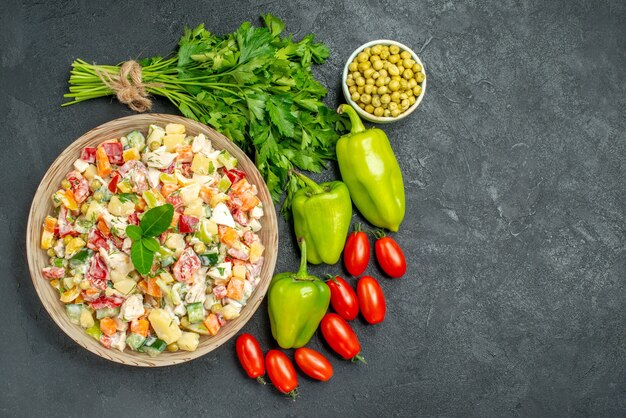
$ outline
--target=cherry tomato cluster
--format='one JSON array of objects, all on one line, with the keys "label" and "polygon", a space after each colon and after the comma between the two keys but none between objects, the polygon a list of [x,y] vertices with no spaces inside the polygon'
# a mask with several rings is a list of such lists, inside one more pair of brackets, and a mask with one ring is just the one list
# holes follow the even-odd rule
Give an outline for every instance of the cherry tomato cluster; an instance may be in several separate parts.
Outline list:
[{"label": "cherry tomato cluster", "polygon": [[[331,305],[335,313],[326,313],[320,324],[321,333],[331,348],[345,360],[366,362],[360,354],[361,348],[357,335],[347,321],[355,320],[359,313],[370,324],[377,324],[384,321],[386,310],[386,301],[381,287],[376,279],[370,276],[363,276],[357,281],[356,292],[350,284],[340,276],[330,277],[327,283],[331,292]],[[264,357],[261,347],[257,340],[250,334],[242,334],[237,338],[236,349],[238,358],[248,376],[264,384],[263,376],[267,373],[273,385],[281,392],[296,399],[298,382],[295,366],[284,352],[274,349],[269,350]],[[406,273],[406,261],[401,248],[393,238],[387,236],[381,231],[376,231],[375,253],[377,261],[384,272],[392,278],[399,278]],[[364,273],[369,263],[371,250],[367,234],[357,225],[354,232],[348,236],[344,250],[344,262],[349,275],[358,276]],[[294,358],[295,362],[305,375],[317,380],[328,381],[333,375],[333,368],[330,362],[318,351],[305,347],[295,349]]]},{"label": "cherry tomato cluster", "polygon": [[[245,333],[239,336],[236,342],[236,350],[239,361],[249,377],[257,379],[260,383],[265,384],[263,377],[266,371],[273,385],[281,392],[290,396],[294,399],[298,396],[298,382],[295,367],[287,355],[280,350],[270,349],[264,357],[260,345],[253,335]],[[328,381],[333,375],[333,368],[329,361],[320,353],[310,348],[302,347],[295,350],[294,357],[297,366],[308,376],[319,381]]]}]

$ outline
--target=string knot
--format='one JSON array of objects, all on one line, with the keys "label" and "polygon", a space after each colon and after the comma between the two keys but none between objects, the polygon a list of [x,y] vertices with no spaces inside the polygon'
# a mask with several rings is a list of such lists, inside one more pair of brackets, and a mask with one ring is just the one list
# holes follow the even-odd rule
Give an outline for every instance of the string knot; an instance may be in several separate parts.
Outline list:
[{"label": "string knot", "polygon": [[126,104],[133,110],[139,112],[144,112],[151,109],[152,103],[146,90],[150,85],[142,83],[142,70],[140,64],[132,59],[124,62],[120,67],[118,75],[112,75],[107,72],[103,72],[96,70],[97,75],[106,86],[115,92],[117,97],[120,102]]}]

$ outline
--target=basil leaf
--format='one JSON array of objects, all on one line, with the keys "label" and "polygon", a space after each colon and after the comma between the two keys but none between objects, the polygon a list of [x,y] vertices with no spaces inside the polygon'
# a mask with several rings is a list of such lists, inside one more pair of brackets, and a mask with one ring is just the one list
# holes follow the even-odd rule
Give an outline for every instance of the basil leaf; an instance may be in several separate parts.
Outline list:
[{"label": "basil leaf", "polygon": [[155,252],[159,250],[160,246],[157,240],[153,238],[149,237],[143,237],[141,240],[142,245],[147,249],[150,251]]},{"label": "basil leaf", "polygon": [[135,267],[138,272],[144,275],[149,273],[151,269],[154,257],[154,253],[146,248],[142,245],[141,241],[137,241],[132,244],[131,249],[131,259]]},{"label": "basil leaf", "polygon": [[145,213],[141,220],[140,225],[144,236],[154,237],[159,235],[169,228],[170,224],[171,224],[174,212],[174,207],[170,204],[166,204],[151,209]]},{"label": "basil leaf", "polygon": [[129,238],[134,241],[139,241],[142,237],[143,233],[141,228],[135,225],[130,224],[126,228],[126,233]]}]

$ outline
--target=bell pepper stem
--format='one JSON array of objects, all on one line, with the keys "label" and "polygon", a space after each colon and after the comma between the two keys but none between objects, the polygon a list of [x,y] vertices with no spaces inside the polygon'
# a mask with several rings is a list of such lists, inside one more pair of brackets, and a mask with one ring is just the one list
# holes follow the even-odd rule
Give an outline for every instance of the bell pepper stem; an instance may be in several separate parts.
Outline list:
[{"label": "bell pepper stem", "polygon": [[354,108],[350,105],[346,104],[339,105],[337,112],[340,114],[346,113],[350,119],[351,125],[351,134],[357,133],[364,132],[365,128],[360,118]]},{"label": "bell pepper stem", "polygon": [[295,277],[297,279],[303,280],[304,279],[308,279],[307,264],[307,254],[306,241],[303,237],[300,241],[301,243],[300,247],[301,249],[301,257],[300,266],[298,271]]},{"label": "bell pepper stem", "polygon": [[320,194],[325,192],[323,188],[318,184],[308,177],[301,173],[296,171],[292,171],[292,173],[305,183],[306,186],[312,190],[314,194]]},{"label": "bell pepper stem", "polygon": [[257,382],[263,385],[266,385],[266,383],[265,379],[261,376],[260,376],[256,378]]}]

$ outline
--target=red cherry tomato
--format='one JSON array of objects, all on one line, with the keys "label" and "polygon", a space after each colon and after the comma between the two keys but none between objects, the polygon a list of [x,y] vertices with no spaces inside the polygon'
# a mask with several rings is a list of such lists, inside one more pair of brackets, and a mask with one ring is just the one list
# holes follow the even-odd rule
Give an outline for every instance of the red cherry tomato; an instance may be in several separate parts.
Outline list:
[{"label": "red cherry tomato", "polygon": [[378,282],[372,277],[368,276],[364,276],[357,282],[357,291],[359,304],[361,312],[366,321],[371,324],[376,324],[381,322],[384,320],[386,311],[386,303],[383,291]]},{"label": "red cherry tomato", "polygon": [[266,384],[262,376],[265,374],[265,367],[263,354],[259,343],[251,334],[244,333],[237,338],[236,345],[236,350],[238,358],[245,371],[250,378],[254,378],[261,383]]},{"label": "red cherry tomato", "polygon": [[375,244],[375,252],[378,263],[386,274],[393,278],[398,278],[404,275],[406,271],[406,260],[403,251],[394,239],[385,235],[381,230],[375,235],[378,238]]},{"label": "red cherry tomato", "polygon": [[370,246],[369,239],[366,233],[361,230],[361,226],[357,223],[354,227],[354,232],[350,233],[347,239],[344,249],[344,263],[349,274],[353,276],[359,276],[366,270],[370,257]]},{"label": "red cherry tomato", "polygon": [[350,326],[343,318],[338,315],[333,313],[329,313],[324,316],[320,324],[320,328],[325,339],[334,351],[347,360],[357,361],[357,360],[365,362],[363,358],[359,354],[361,347],[356,335]]},{"label": "red cherry tomato", "polygon": [[333,368],[329,361],[320,353],[312,349],[303,347],[296,349],[294,356],[295,362],[304,373],[310,377],[322,381],[328,381],[333,375]]},{"label": "red cherry tomato", "polygon": [[297,395],[297,389],[298,383],[295,369],[289,358],[282,352],[278,350],[270,350],[266,355],[265,359],[268,376],[273,384],[279,391],[288,395],[295,399]]},{"label": "red cherry tomato", "polygon": [[353,320],[357,317],[359,310],[359,305],[355,291],[343,278],[337,276],[330,279],[326,282],[331,292],[331,304],[336,313],[346,320]]}]

